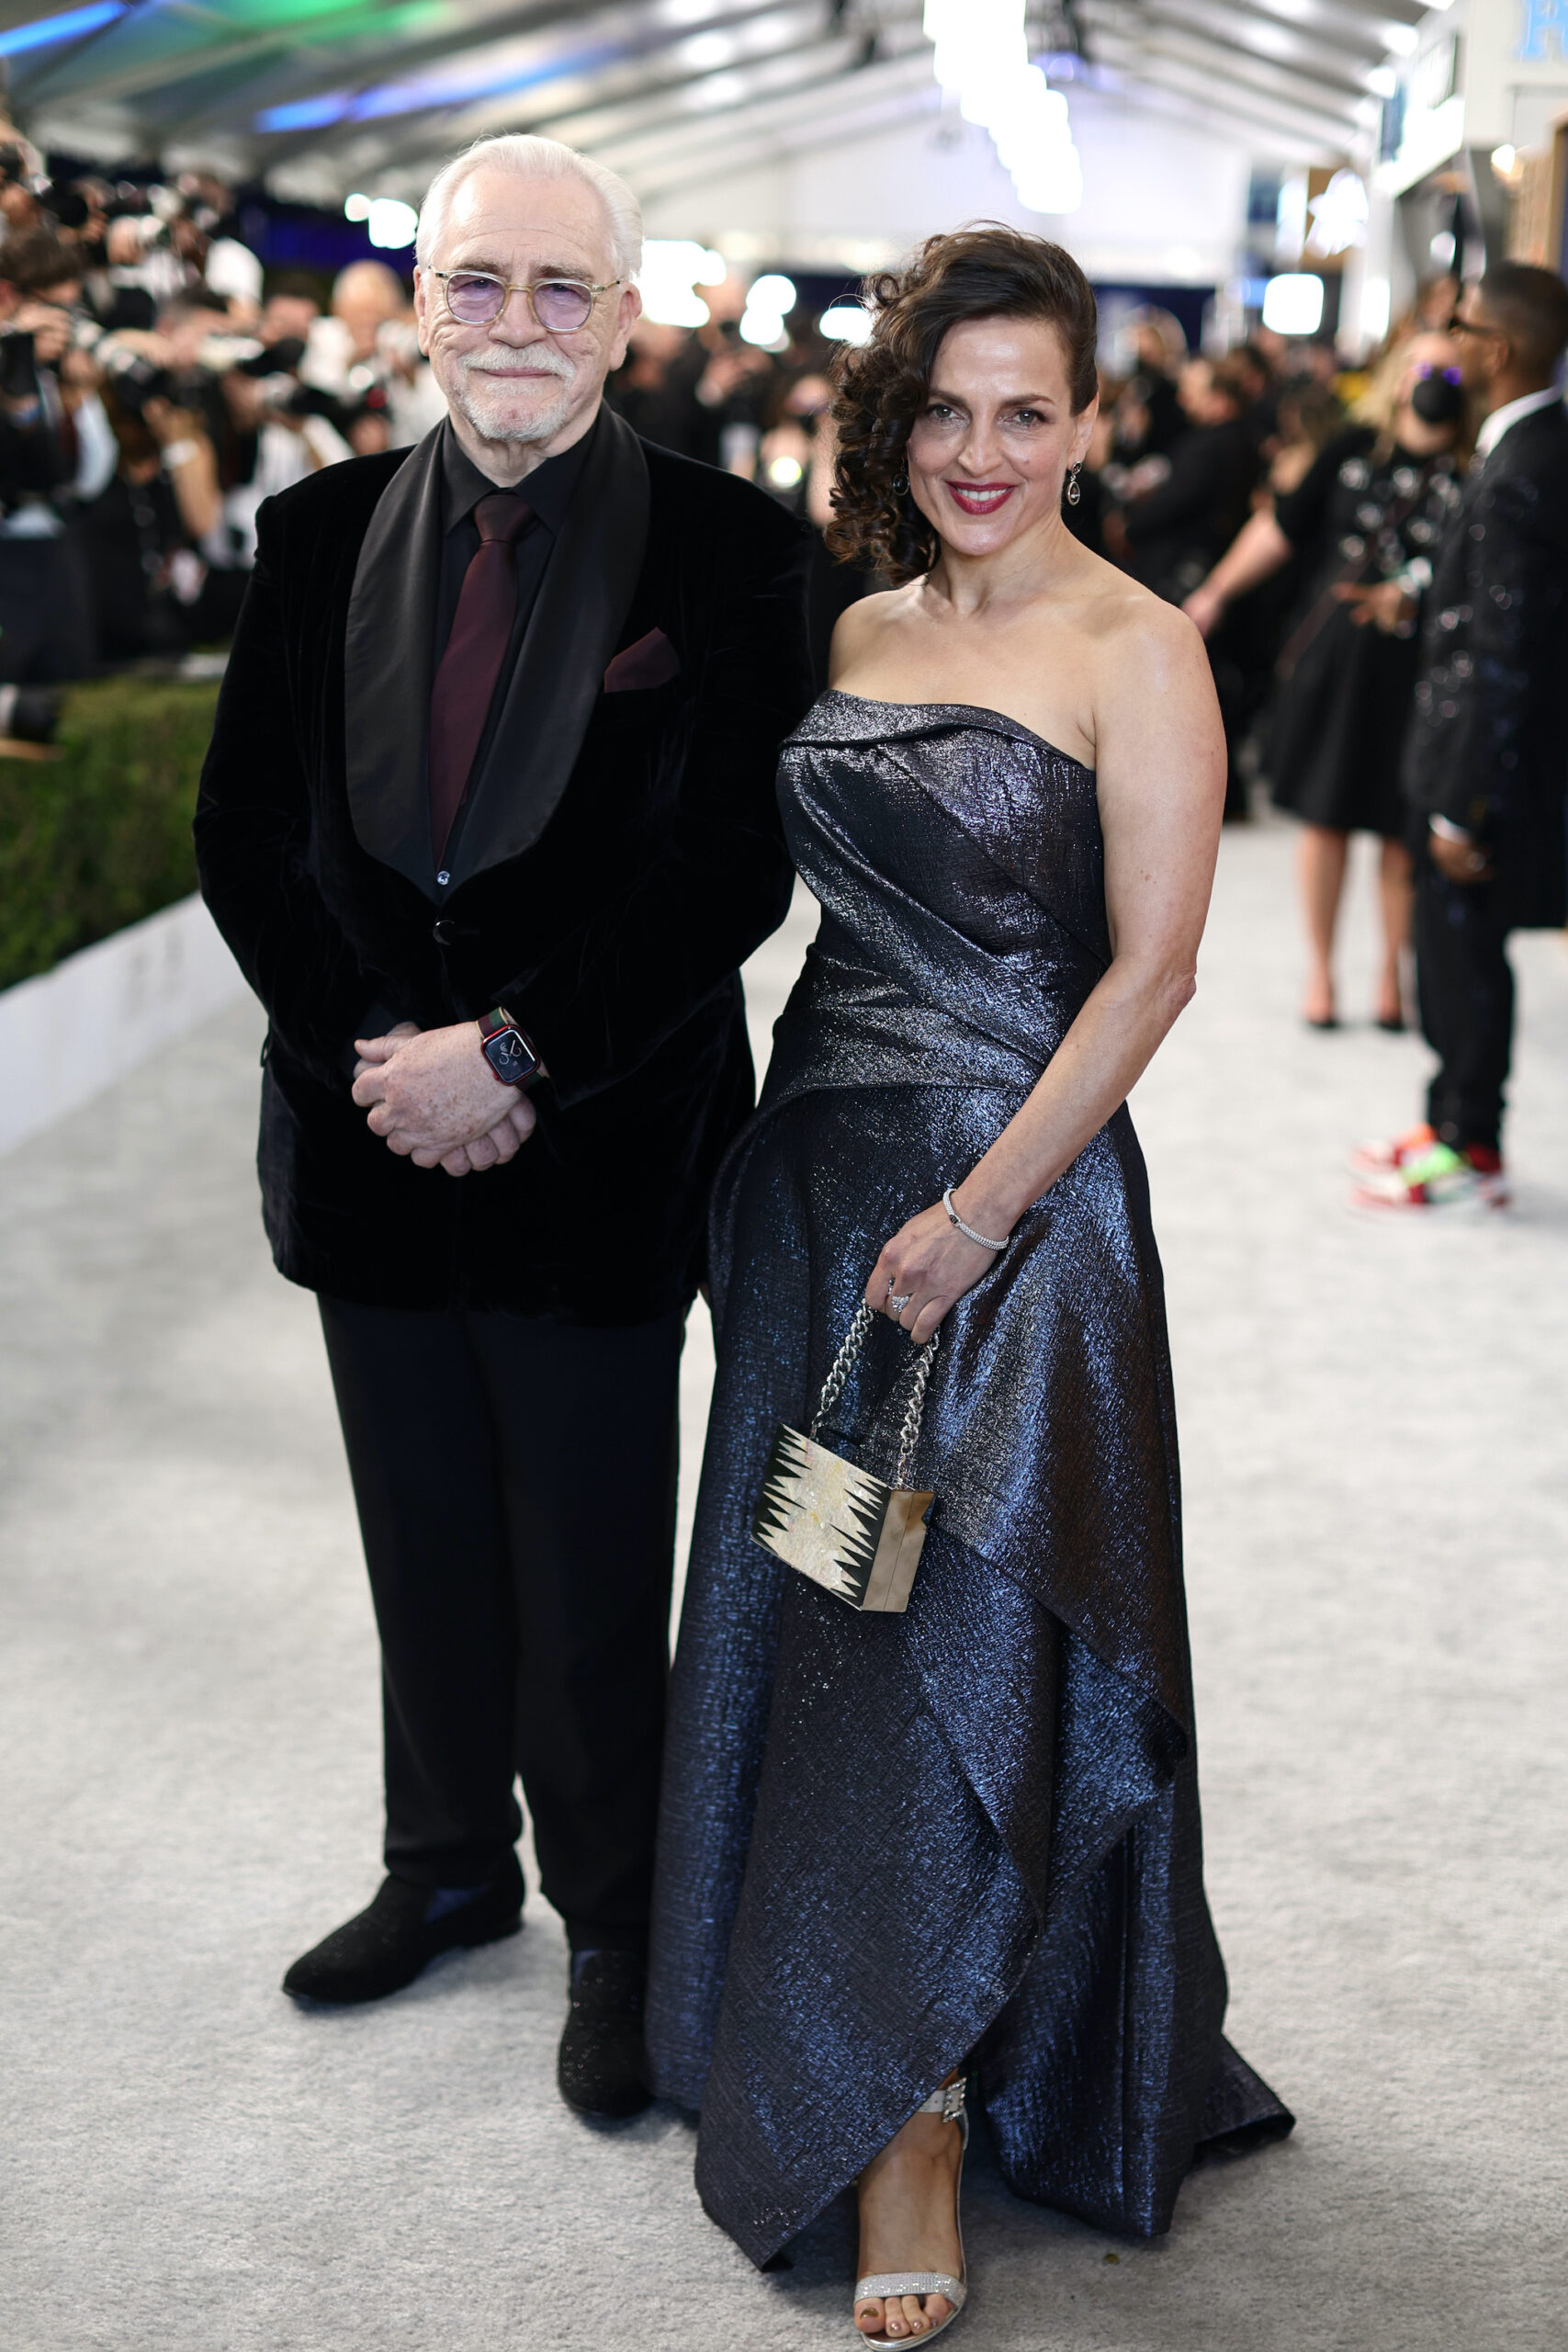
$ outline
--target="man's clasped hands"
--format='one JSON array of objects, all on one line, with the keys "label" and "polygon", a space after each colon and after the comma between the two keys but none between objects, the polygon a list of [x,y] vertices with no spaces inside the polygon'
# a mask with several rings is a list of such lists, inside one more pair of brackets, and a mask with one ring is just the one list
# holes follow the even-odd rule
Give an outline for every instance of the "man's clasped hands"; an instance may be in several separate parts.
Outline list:
[{"label": "man's clasped hands", "polygon": [[457,1177],[511,1160],[536,1123],[534,1105],[517,1087],[501,1085],[480,1050],[478,1026],[473,1021],[425,1031],[405,1021],[380,1037],[355,1040],[356,1062],[352,1092],[355,1102],[367,1112],[368,1127],[394,1151],[423,1168],[440,1168]]}]

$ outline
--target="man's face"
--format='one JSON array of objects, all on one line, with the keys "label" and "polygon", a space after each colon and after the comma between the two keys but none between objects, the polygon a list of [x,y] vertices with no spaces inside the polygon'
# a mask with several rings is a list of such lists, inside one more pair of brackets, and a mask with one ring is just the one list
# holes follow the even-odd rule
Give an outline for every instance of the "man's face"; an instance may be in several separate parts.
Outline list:
[{"label": "man's face", "polygon": [[[595,188],[574,175],[554,180],[480,169],[459,184],[436,251],[416,275],[415,303],[421,343],[450,406],[483,441],[520,443],[548,452],[574,442],[597,409],[606,375],[624,359],[628,334],[642,307],[635,287],[607,285],[615,276],[607,216]],[[537,323],[523,290],[510,294],[499,317],[478,326],[455,321],[446,301],[444,271],[482,272],[520,288],[557,277],[602,288],[585,326],[571,333],[548,333]]]},{"label": "man's face", "polygon": [[1459,360],[1463,382],[1467,390],[1484,392],[1506,360],[1508,348],[1506,335],[1487,315],[1475,284],[1465,287],[1454,313]]}]

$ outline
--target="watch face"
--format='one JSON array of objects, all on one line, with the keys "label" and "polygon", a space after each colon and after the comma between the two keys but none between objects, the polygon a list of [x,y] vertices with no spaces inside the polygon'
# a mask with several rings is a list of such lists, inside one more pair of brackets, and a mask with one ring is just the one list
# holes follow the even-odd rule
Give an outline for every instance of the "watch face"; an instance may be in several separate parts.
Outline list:
[{"label": "watch face", "polygon": [[498,1078],[505,1084],[521,1085],[536,1069],[536,1060],[515,1030],[505,1030],[489,1039],[484,1046],[484,1052]]}]

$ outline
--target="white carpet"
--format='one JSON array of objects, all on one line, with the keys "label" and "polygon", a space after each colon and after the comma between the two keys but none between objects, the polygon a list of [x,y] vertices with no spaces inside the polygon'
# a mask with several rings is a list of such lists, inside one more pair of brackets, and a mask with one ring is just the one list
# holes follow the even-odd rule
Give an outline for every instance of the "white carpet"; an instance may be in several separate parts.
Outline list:
[{"label": "white carpet", "polygon": [[[787,2273],[755,2275],[694,2202],[688,2128],[667,2111],[594,2132],[558,2106],[551,2079],[565,1976],[559,1927],[539,1905],[520,1939],[440,1964],[403,1997],[361,2012],[304,2016],[276,1990],[288,1960],[370,1894],[378,1878],[377,1672],[370,1614],[311,1301],[269,1271],[251,1175],[258,1021],[231,1012],[0,1165],[0,1434],[6,1474],[0,1634],[0,2004],[1,2338],[9,2352],[744,2352],[847,2344],[852,2240],[842,2209],[809,2233]],[[1507,1221],[1389,1233],[1344,1213],[1343,1147],[1414,1117],[1424,1049],[1364,1029],[1322,1037],[1298,1028],[1288,836],[1273,828],[1228,836],[1200,994],[1137,1098],[1170,1293],[1183,1443],[1212,1898],[1233,1974],[1232,2035],[1301,2116],[1291,2144],[1194,2177],[1164,2245],[1129,2248],[1010,2198],[982,2155],[965,2199],[975,2295],[955,2342],[1022,2352],[1540,2352],[1564,2341],[1563,1951],[1568,1942],[1564,1386],[1568,1386],[1568,956],[1555,937],[1519,941],[1524,1026],[1511,1136],[1521,1204]],[[770,1018],[799,957],[799,922],[761,958],[753,1007]],[[687,1502],[710,1357],[700,1309],[687,1356]],[[1348,998],[1371,989],[1363,940]]]}]

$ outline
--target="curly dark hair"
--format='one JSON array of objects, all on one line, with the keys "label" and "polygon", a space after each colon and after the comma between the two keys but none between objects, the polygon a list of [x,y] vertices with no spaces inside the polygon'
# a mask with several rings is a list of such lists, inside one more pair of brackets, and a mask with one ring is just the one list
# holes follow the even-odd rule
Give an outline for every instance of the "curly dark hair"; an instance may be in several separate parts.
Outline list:
[{"label": "curly dark hair", "polygon": [[930,571],[938,552],[937,534],[908,493],[893,487],[903,469],[905,443],[925,400],[940,345],[952,326],[970,318],[1012,316],[1045,320],[1056,327],[1065,345],[1073,412],[1080,414],[1096,395],[1097,305],[1092,288],[1076,260],[1062,246],[1000,223],[982,222],[925,241],[908,269],[869,277],[862,297],[874,320],[870,340],[861,348],[844,347],[833,365],[837,393],[832,413],[840,435],[828,546],[840,560],[874,567],[897,586]]}]

